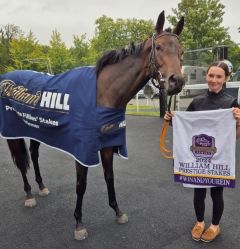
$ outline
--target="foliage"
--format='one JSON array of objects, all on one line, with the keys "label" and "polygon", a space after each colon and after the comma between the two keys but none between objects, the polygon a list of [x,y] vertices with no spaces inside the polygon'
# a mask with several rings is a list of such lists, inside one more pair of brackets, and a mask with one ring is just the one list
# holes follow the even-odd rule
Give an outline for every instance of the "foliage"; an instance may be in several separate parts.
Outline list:
[{"label": "foliage", "polygon": [[9,54],[9,44],[13,39],[17,39],[17,38],[22,32],[18,26],[12,24],[8,24],[4,26],[0,26],[0,72],[5,72],[7,71],[7,67],[12,66],[12,63],[11,58]]},{"label": "foliage", "polygon": [[[239,65],[239,48],[230,38],[228,32],[228,28],[223,27],[222,24],[225,6],[218,0],[181,0],[178,5],[178,9],[172,9],[174,15],[167,17],[170,23],[174,25],[181,16],[185,16],[185,26],[181,36],[181,42],[183,45],[185,52],[183,59],[183,63],[186,65],[191,65],[206,66],[210,63],[216,60],[227,58],[233,63],[235,70]],[[223,53],[223,45],[228,46],[228,54]]]},{"label": "foliage", "polygon": [[235,72],[239,67],[240,69],[240,47],[237,45],[236,44],[232,45],[229,49],[229,59],[233,65],[234,69]]},{"label": "foliage", "polygon": [[73,67],[74,63],[73,59],[72,59],[70,51],[67,48],[65,44],[61,39],[61,34],[56,30],[54,30],[51,37],[50,44],[48,52],[48,55],[51,62],[51,66],[52,70],[55,74],[63,72]]},{"label": "foliage", "polygon": [[120,18],[115,21],[111,18],[104,15],[97,19],[95,23],[97,27],[96,26],[95,36],[91,41],[92,47],[96,52],[97,58],[101,56],[104,53],[109,50],[115,49],[119,49],[133,42],[139,43],[148,37],[153,31],[153,22],[149,20],[149,21],[133,19],[127,19],[125,20]]},{"label": "foliage", "polygon": [[182,34],[181,35],[181,41],[186,51],[187,50],[203,48],[212,47],[223,43],[225,40],[230,38],[228,32],[228,28],[223,28],[222,24],[225,6],[219,2],[221,0],[182,0],[178,5],[178,9],[172,9],[174,15],[166,17],[172,25],[176,24],[180,17],[184,15],[185,21],[185,26]]},{"label": "foliage", "polygon": [[[13,63],[12,62],[12,67],[15,69],[28,69],[42,71],[46,70],[46,65],[45,63],[46,57],[44,53],[43,48],[38,42],[32,31],[30,31],[29,34],[25,35],[21,34],[18,39],[14,39],[10,41],[9,52],[10,55]],[[11,67],[7,69],[11,69]]]},{"label": "foliage", "polygon": [[70,48],[70,52],[74,62],[74,66],[81,66],[94,65],[96,60],[96,55],[95,51],[91,48],[91,45],[89,41],[86,41],[86,34],[80,36],[73,36],[74,40],[73,39],[74,47]]},{"label": "foliage", "polygon": [[[18,26],[11,24],[0,26],[0,73],[15,69],[31,69],[39,71],[46,71],[55,73],[59,73],[67,70],[73,67],[91,65],[95,65],[98,58],[108,51],[114,49],[120,49],[132,43],[140,43],[152,34],[154,30],[154,25],[151,20],[125,19],[114,19],[104,15],[96,19],[95,36],[91,39],[87,41],[86,34],[73,36],[73,46],[69,49],[61,39],[61,35],[57,30],[53,30],[49,45],[40,45],[32,31],[25,35]],[[219,51],[213,48],[224,44],[229,46],[229,60],[233,63],[235,71],[240,63],[240,48],[229,38],[228,29],[222,26],[223,15],[225,6],[218,0],[180,0],[176,9],[172,9],[173,14],[167,17],[171,25],[174,27],[181,16],[185,16],[185,26],[181,37],[181,41],[185,51],[207,48],[212,49],[197,53],[184,53],[184,63],[200,65],[205,66],[216,59]]]}]

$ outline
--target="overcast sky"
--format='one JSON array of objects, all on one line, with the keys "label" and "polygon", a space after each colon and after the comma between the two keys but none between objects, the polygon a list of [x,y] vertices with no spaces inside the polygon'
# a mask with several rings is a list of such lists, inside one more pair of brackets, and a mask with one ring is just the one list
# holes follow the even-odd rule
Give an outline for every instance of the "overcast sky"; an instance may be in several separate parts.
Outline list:
[{"label": "overcast sky", "polygon": [[[159,14],[162,10],[165,10],[165,15],[172,15],[172,8],[177,8],[178,0],[108,0],[0,0],[0,25],[13,24],[18,26],[27,34],[31,29],[41,44],[48,44],[51,37],[52,31],[56,29],[61,33],[61,37],[68,47],[72,45],[73,35],[81,35],[86,33],[88,38],[93,37],[95,26],[95,20],[99,17],[103,15],[114,18],[135,18],[156,21]],[[225,13],[223,17],[223,27],[229,27],[229,33],[233,41],[240,43],[240,33],[238,33],[237,29],[240,25],[240,0],[220,0],[225,6]]]}]

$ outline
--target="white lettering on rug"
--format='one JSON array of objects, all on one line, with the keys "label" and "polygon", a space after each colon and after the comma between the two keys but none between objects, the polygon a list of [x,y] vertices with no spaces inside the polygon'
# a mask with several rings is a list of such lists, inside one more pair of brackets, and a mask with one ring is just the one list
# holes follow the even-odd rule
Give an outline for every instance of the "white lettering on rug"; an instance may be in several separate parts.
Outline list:
[{"label": "white lettering on rug", "polygon": [[69,94],[64,94],[60,93],[50,92],[44,91],[42,94],[40,106],[52,109],[63,110],[68,111],[69,109],[69,103],[68,105],[69,98]]}]

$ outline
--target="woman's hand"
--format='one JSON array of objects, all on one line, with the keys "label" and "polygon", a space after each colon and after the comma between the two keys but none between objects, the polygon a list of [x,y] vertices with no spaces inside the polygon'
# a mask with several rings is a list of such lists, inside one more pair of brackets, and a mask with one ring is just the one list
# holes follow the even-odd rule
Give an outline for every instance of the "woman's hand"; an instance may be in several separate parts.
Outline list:
[{"label": "woman's hand", "polygon": [[236,107],[232,108],[233,115],[236,120],[236,136],[238,140],[240,137],[240,109]]},{"label": "woman's hand", "polygon": [[237,124],[237,126],[240,126],[240,109],[236,107],[233,107],[232,109],[233,115],[236,120]]},{"label": "woman's hand", "polygon": [[168,121],[172,120],[173,116],[174,118],[174,113],[173,112],[169,112],[167,110],[164,116],[164,119]]}]

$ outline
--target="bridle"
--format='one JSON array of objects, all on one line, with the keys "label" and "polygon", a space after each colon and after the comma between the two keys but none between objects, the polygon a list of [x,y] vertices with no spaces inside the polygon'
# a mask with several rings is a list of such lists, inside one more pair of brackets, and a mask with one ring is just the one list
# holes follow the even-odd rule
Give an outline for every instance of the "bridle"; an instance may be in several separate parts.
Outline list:
[{"label": "bridle", "polygon": [[[152,84],[162,92],[165,88],[165,79],[162,74],[160,70],[160,66],[157,62],[156,60],[155,49],[155,40],[160,37],[163,36],[169,35],[174,36],[178,38],[177,34],[171,33],[164,33],[159,35],[153,34],[151,42],[152,42],[152,44],[150,54],[149,63],[150,79]],[[172,151],[166,148],[165,141],[166,135],[169,125],[169,121],[165,120],[164,119],[164,124],[160,137],[160,151],[161,153],[164,157],[169,159],[173,159],[172,152]],[[167,107],[168,112],[172,112],[171,111],[172,94],[169,99],[168,108]],[[154,79],[158,81],[158,86],[155,82]]]},{"label": "bridle", "polygon": [[[151,82],[156,88],[161,89],[165,89],[165,79],[162,74],[160,70],[160,66],[156,60],[155,49],[155,40],[163,36],[173,36],[179,38],[176,34],[172,33],[163,33],[159,35],[156,35],[155,32],[152,36],[151,41],[152,44],[150,53],[149,62],[148,69],[149,67],[150,77]],[[155,82],[154,79],[157,80],[158,84],[158,86]]]}]

